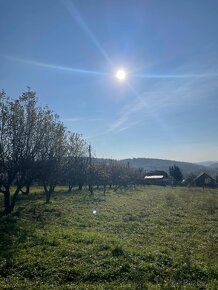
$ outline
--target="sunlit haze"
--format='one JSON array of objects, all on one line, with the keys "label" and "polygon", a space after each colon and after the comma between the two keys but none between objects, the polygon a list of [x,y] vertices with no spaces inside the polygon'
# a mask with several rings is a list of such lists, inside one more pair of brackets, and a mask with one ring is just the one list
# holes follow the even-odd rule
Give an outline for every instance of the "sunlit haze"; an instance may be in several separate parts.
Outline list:
[{"label": "sunlit haze", "polygon": [[98,157],[123,159],[121,158],[143,157],[169,159],[194,162],[209,160],[218,160],[218,136],[217,132],[218,114],[218,0],[210,0],[177,1],[171,0],[144,1],[107,0],[48,0],[44,1],[27,0],[15,1],[0,1],[1,16],[0,21],[0,88],[13,98],[17,98],[28,86],[37,93],[40,105],[48,105],[60,118],[71,131],[82,133],[92,147]]}]

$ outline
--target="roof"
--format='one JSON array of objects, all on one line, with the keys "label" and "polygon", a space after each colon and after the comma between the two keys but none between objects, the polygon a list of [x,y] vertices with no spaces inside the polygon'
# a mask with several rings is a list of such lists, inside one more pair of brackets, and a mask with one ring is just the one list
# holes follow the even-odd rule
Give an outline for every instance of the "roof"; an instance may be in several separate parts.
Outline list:
[{"label": "roof", "polygon": [[162,179],[165,177],[162,175],[153,175],[151,176],[145,176],[144,179],[150,179],[148,180],[155,179]]},{"label": "roof", "polygon": [[196,180],[202,176],[206,176],[206,177],[211,179],[214,180],[211,176],[204,172],[200,173],[194,180]]}]

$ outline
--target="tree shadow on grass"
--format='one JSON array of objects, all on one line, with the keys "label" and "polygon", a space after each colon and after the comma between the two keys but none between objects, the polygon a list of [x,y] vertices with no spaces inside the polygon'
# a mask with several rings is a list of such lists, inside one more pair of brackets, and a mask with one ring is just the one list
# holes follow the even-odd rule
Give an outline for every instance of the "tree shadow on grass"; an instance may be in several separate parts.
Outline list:
[{"label": "tree shadow on grass", "polygon": [[0,276],[5,277],[11,273],[13,266],[15,257],[17,253],[18,249],[18,245],[24,243],[27,239],[30,234],[30,229],[25,229],[19,225],[17,216],[13,215],[9,215],[11,216],[5,216],[0,218]]},{"label": "tree shadow on grass", "polygon": [[17,220],[12,217],[1,217],[0,220],[0,257],[6,258],[12,256],[12,250],[14,242],[14,239],[17,235],[19,231],[17,224]]}]

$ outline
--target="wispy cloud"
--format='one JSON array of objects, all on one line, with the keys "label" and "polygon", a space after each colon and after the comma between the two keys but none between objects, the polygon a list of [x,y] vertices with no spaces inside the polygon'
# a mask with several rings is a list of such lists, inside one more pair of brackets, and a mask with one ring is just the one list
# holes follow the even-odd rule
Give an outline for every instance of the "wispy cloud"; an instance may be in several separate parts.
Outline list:
[{"label": "wispy cloud", "polygon": [[101,121],[104,119],[100,118],[89,118],[83,117],[79,118],[75,118],[71,117],[73,118],[62,118],[61,120],[64,122],[93,122]]},{"label": "wispy cloud", "polygon": [[[140,122],[139,112],[145,111],[146,115],[157,122],[163,130],[170,132],[171,130],[169,127],[160,116],[162,112],[178,108],[182,106],[187,106],[187,103],[192,104],[217,92],[218,86],[218,73],[216,73],[216,61],[212,67],[211,62],[208,65],[204,62],[201,67],[196,65],[197,62],[193,63],[184,64],[176,68],[174,75],[149,75],[145,74],[144,76],[152,79],[145,83],[147,87],[146,91],[140,94],[136,91],[135,87],[129,84],[129,88],[135,98],[133,101],[123,107],[118,116],[110,126],[107,131],[108,133],[115,132],[122,132],[124,127],[126,131],[127,129],[134,126]],[[204,71],[204,73],[194,74],[189,72],[197,70],[200,71]]]},{"label": "wispy cloud", "polygon": [[206,74],[133,74],[132,76],[137,78],[158,79],[178,79],[195,78],[205,78],[218,77],[218,73],[210,73]]},{"label": "wispy cloud", "polygon": [[78,122],[82,120],[81,118],[62,118],[61,120],[64,122]]},{"label": "wispy cloud", "polygon": [[145,105],[141,100],[137,99],[132,102],[128,104],[125,106],[124,107],[119,114],[118,118],[112,123],[106,131],[107,133],[114,132],[121,132],[121,131],[129,129],[131,127],[132,127],[138,123],[139,121],[134,120],[134,123],[131,119],[132,115],[144,109],[145,107]]},{"label": "wispy cloud", "polygon": [[108,75],[108,73],[99,71],[88,70],[86,69],[75,68],[58,65],[55,65],[37,61],[33,60],[24,59],[6,55],[2,55],[0,56],[11,61],[14,61],[29,65],[31,65],[45,68],[59,70],[67,72],[83,74],[96,75]]}]

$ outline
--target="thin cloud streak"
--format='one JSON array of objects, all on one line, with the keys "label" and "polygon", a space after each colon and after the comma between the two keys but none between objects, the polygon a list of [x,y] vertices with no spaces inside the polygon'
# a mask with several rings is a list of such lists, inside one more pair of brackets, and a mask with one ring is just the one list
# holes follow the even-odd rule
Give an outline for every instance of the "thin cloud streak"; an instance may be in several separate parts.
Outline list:
[{"label": "thin cloud streak", "polygon": [[29,65],[32,65],[45,68],[59,70],[67,72],[83,74],[102,75],[109,75],[108,73],[97,71],[88,70],[75,68],[68,67],[64,66],[60,66],[46,63],[40,62],[37,61],[24,59],[11,56],[1,55],[4,58],[11,61],[14,61],[22,63]]},{"label": "thin cloud streak", "polygon": [[149,104],[143,96],[147,93],[146,92],[141,94],[139,94],[133,86],[128,83],[128,86],[136,98],[136,101],[130,103],[129,105],[125,107],[121,113],[121,115],[110,127],[107,131],[108,133],[113,132],[119,132],[123,131],[122,128],[126,128],[124,129],[126,130],[140,123],[140,121],[138,121],[134,120],[134,123],[131,119],[131,117],[137,113],[138,113],[143,110],[146,110],[146,112],[153,120],[157,122],[162,129],[167,132],[171,135],[172,133],[166,124],[164,124],[163,120],[160,120],[160,117],[154,112]]},{"label": "thin cloud streak", "polygon": [[61,120],[64,122],[84,122],[82,121],[88,122],[86,121],[90,122],[101,121],[104,119],[100,118],[62,118]]},{"label": "thin cloud streak", "polygon": [[82,120],[81,118],[62,118],[61,121],[64,122],[78,122]]},{"label": "thin cloud streak", "polygon": [[[160,114],[175,108],[176,107],[184,106],[189,102],[197,101],[214,92],[218,87],[216,78],[218,74],[214,73],[196,74],[185,74],[181,74],[173,75],[163,76],[159,77],[155,75],[155,83],[148,83],[146,91],[140,94],[136,90],[132,85],[128,84],[129,88],[136,98],[136,101],[132,102],[127,106],[124,107],[117,119],[109,128],[106,132],[115,132],[122,131],[122,128],[129,129],[133,116],[135,121],[138,117],[136,113],[146,109],[146,112],[153,120],[157,122],[162,129],[170,135],[175,134],[169,126],[160,118]],[[180,66],[177,70],[184,70],[184,66]],[[148,75],[152,77],[153,79],[153,75]]]},{"label": "thin cloud streak", "polygon": [[139,121],[135,121],[133,122],[129,122],[127,126],[124,126],[118,129],[117,129],[116,133],[119,133],[129,129],[129,128],[133,127],[139,123],[141,122]]},{"label": "thin cloud streak", "polygon": [[192,78],[217,78],[218,76],[218,72],[217,74],[211,73],[207,73],[209,74],[183,74],[179,75],[175,74],[161,74],[163,75],[157,74],[158,75],[152,74],[134,74],[131,76],[138,78],[156,79],[174,79]]},{"label": "thin cloud streak", "polygon": [[174,108],[177,106],[186,106],[187,102],[199,101],[206,96],[213,93],[213,92],[217,86],[217,81],[213,79],[210,80],[198,81],[195,79],[191,80],[187,80],[186,82],[179,82],[175,80],[170,82],[164,83],[158,82],[155,87],[152,88],[151,92],[147,94],[147,101],[151,104],[151,108],[155,111],[159,111],[159,110],[163,111],[165,109],[169,110],[170,108]]},{"label": "thin cloud streak", "polygon": [[124,126],[125,128],[125,130],[135,125],[137,123],[135,122],[133,123],[129,121],[130,118],[133,114],[142,110],[146,107],[146,104],[141,97],[142,96],[136,95],[137,97],[137,99],[132,102],[123,108],[123,109],[120,113],[120,117],[113,123],[110,126],[106,131],[107,133],[118,132],[123,131],[121,130]]}]

